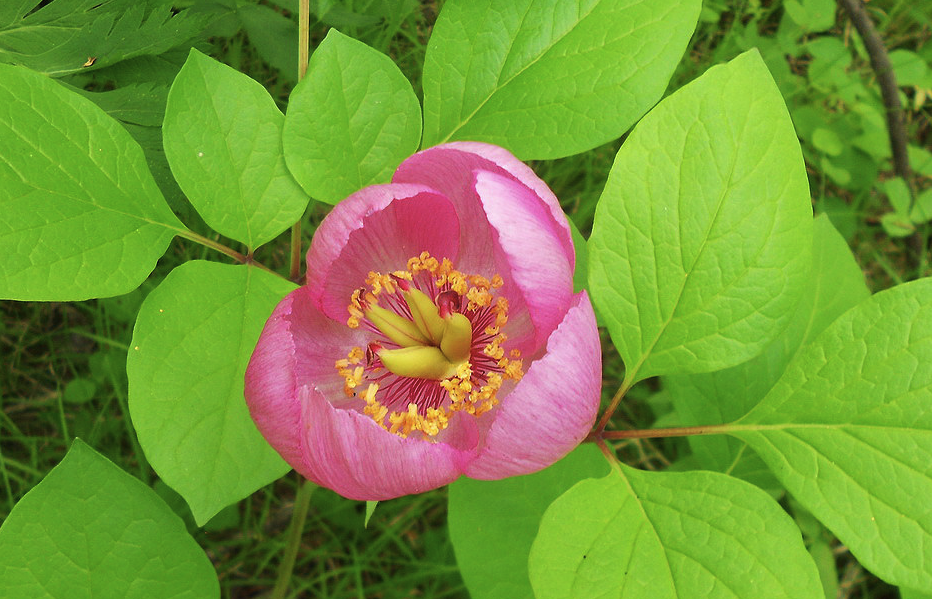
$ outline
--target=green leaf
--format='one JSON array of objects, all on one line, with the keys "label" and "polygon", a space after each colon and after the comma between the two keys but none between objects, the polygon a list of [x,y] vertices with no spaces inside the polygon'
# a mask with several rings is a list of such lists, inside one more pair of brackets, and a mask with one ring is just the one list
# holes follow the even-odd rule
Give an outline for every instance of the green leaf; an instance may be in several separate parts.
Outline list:
[{"label": "green leaf", "polygon": [[530,578],[537,599],[589,597],[639,599],[742,597],[812,599],[823,597],[817,571],[805,548],[798,528],[778,504],[755,486],[714,472],[644,472],[622,466],[605,478],[581,481],[555,501],[546,512],[530,553]]},{"label": "green leaf", "polygon": [[364,522],[364,528],[368,528],[368,523],[372,516],[379,502],[377,501],[366,501],[365,515]]},{"label": "green leaf", "polygon": [[538,0],[499,2],[492,0],[447,0],[435,25],[428,44],[424,67],[424,147],[456,139],[483,141],[506,147],[522,159],[552,159],[583,152],[620,136],[661,97],[697,23],[701,3],[694,0],[580,0],[560,3]]},{"label": "green leaf", "polygon": [[896,212],[892,212],[882,215],[880,222],[886,234],[892,237],[905,237],[910,235],[915,232],[915,226],[907,215]]},{"label": "green leaf", "polygon": [[28,300],[79,300],[124,294],[136,288],[147,277],[175,234],[184,228],[166,204],[147,167],[142,149],[119,124],[88,100],[69,91],[48,78],[23,68],[0,65],[0,182],[0,256],[0,298]]},{"label": "green leaf", "polygon": [[568,219],[576,258],[576,262],[573,279],[573,288],[575,293],[588,288],[588,252],[587,241],[578,229],[575,223],[570,219]]},{"label": "green leaf", "polygon": [[798,353],[769,395],[738,423],[732,434],[746,442],[760,455],[794,497],[826,525],[846,545],[864,566],[886,581],[926,592],[932,591],[932,512],[928,508],[928,498],[932,496],[932,303],[932,279],[920,279],[877,294],[847,312]]},{"label": "green leaf", "polygon": [[275,305],[295,285],[253,267],[225,265],[193,260],[178,267],[146,298],[139,313],[127,362],[129,382],[129,405],[134,427],[147,458],[160,477],[186,499],[199,526],[220,510],[283,475],[289,468],[260,435],[250,417],[243,395],[245,369],[262,327]]},{"label": "green leaf", "polygon": [[15,597],[77,599],[107,597],[134,599],[200,599],[220,596],[218,581],[211,562],[187,532],[184,524],[152,490],[79,440],[75,441],[62,462],[16,504],[0,530],[0,574],[4,596]]},{"label": "green leaf", "polygon": [[308,199],[286,168],[282,152],[282,129],[284,118],[265,89],[252,79],[192,48],[169,93],[163,128],[163,140],[166,156],[178,183],[207,224],[223,235],[242,242],[253,249],[272,239],[297,221],[306,209]]},{"label": "green leaf", "polygon": [[811,262],[812,221],[806,171],[794,130],[778,90],[755,50],[707,71],[704,75],[667,98],[639,123],[620,150],[597,208],[589,244],[589,288],[627,368],[626,377],[632,381],[659,374],[708,372],[729,367],[754,357],[788,325],[794,308],[804,292]]},{"label": "green leaf", "polygon": [[812,142],[815,148],[822,152],[831,156],[837,156],[841,154],[844,147],[841,140],[833,130],[820,127],[814,130],[812,136]]},{"label": "green leaf", "polygon": [[[298,49],[299,41],[297,24],[294,20],[267,6],[243,3],[237,5],[236,12],[240,19],[252,45],[261,58],[279,71],[284,78],[293,83],[298,81]],[[296,12],[296,6],[291,10]]]},{"label": "green leaf", "polygon": [[886,194],[890,204],[896,213],[903,215],[909,214],[912,200],[911,193],[907,184],[903,178],[899,177],[894,177],[883,182],[881,186],[882,190]]},{"label": "green leaf", "polygon": [[368,185],[388,182],[399,163],[417,149],[421,132],[420,106],[411,85],[391,59],[358,41],[331,30],[310,59],[307,75],[293,91],[286,116],[283,141],[288,167],[307,192],[317,200],[335,204],[350,194]]},{"label": "green leaf", "polygon": [[785,0],[783,7],[792,20],[806,32],[817,32],[829,29],[834,25],[836,5],[834,0],[802,0],[802,2],[795,0]]},{"label": "green leaf", "polygon": [[[821,215],[814,222],[812,274],[806,286],[807,291],[792,317],[790,326],[754,359],[729,369],[711,373],[664,377],[664,384],[669,389],[682,426],[721,424],[737,420],[763,399],[783,373],[792,358],[804,344],[812,340],[843,313],[869,296],[863,273],[843,238],[835,229],[827,216]],[[689,437],[688,441],[702,467],[730,473],[771,490],[780,488],[758,456],[746,450],[746,444],[738,439],[718,435]]]},{"label": "green leaf", "polygon": [[925,62],[922,57],[914,52],[903,49],[898,49],[889,53],[889,60],[895,72],[896,80],[898,86],[920,86],[924,84],[929,70]]},{"label": "green leaf", "polygon": [[460,572],[473,599],[533,599],[533,593],[528,575],[528,556],[541,519],[548,506],[565,491],[582,479],[604,476],[608,467],[599,450],[593,444],[584,444],[555,464],[535,474],[494,481],[482,481],[463,477],[449,486],[449,530]]},{"label": "green leaf", "polygon": [[[18,2],[18,8],[0,15],[0,35],[0,62],[13,63],[54,76],[101,68],[135,56],[160,54],[195,37],[202,31],[206,23],[204,18],[191,11],[173,11],[171,5],[164,2],[140,2],[136,0],[56,0],[46,3],[35,0],[31,2]],[[93,57],[93,64],[85,65]]]},{"label": "green leaf", "polygon": [[932,188],[929,188],[918,195],[914,204],[910,212],[910,218],[911,222],[917,225],[932,221]]}]

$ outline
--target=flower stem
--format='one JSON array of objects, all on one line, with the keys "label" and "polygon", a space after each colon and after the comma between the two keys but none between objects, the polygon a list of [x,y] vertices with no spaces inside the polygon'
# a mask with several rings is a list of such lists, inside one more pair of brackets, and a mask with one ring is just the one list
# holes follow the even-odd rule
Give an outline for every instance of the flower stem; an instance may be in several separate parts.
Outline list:
[{"label": "flower stem", "polygon": [[299,489],[295,499],[291,521],[289,527],[287,542],[282,559],[279,565],[277,580],[270,595],[270,599],[283,599],[286,595],[292,576],[298,550],[303,532],[311,496],[318,486],[309,480],[304,482]]},{"label": "flower stem", "polygon": [[[309,0],[299,0],[299,29],[298,52],[298,77],[299,81],[305,77],[309,60],[309,21],[310,17]],[[301,241],[301,221],[300,219],[291,227],[290,254],[290,265],[289,276],[290,280],[297,283],[300,279]]]}]

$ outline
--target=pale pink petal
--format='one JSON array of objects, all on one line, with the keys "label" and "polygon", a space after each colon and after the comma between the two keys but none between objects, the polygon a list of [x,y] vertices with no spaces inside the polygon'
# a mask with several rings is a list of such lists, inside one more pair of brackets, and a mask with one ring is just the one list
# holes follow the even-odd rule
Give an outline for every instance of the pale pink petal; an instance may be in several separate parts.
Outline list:
[{"label": "pale pink petal", "polygon": [[458,255],[460,223],[453,205],[442,195],[418,185],[388,184],[367,187],[353,194],[335,206],[316,231],[307,255],[307,284],[317,305],[331,318],[345,322],[348,315],[346,309],[353,291],[363,286],[369,271],[388,272],[405,268],[408,259],[426,251],[439,258],[447,257],[455,261]]},{"label": "pale pink petal", "polygon": [[[475,170],[484,170],[511,176],[533,191],[546,205],[559,231],[560,240],[572,270],[575,266],[575,257],[569,225],[557,198],[545,183],[529,167],[502,147],[478,142],[453,142],[427,149],[412,156],[403,162],[396,171],[392,181],[403,183],[421,183],[448,195],[456,202],[456,190],[468,189],[472,182],[468,175]],[[445,166],[440,176],[433,171],[439,166]]]},{"label": "pale pink petal", "polygon": [[501,400],[478,457],[466,470],[466,475],[472,478],[491,480],[538,471],[557,461],[578,445],[588,434],[594,422],[599,405],[601,381],[601,351],[593,310],[585,291],[574,297],[573,306],[547,342],[547,354],[532,364],[516,388]]},{"label": "pale pink petal", "polygon": [[318,392],[304,387],[299,393],[299,398],[305,407],[303,423],[303,449],[305,461],[299,472],[316,483],[325,486],[350,499],[365,500],[385,500],[409,494],[420,493],[448,484],[460,476],[475,455],[475,451],[456,449],[444,443],[433,443],[411,438],[405,439],[384,430],[369,417],[356,412],[336,409]]},{"label": "pale pink petal", "polygon": [[475,175],[475,187],[489,222],[497,234],[498,245],[508,266],[507,270],[518,288],[528,309],[530,318],[536,330],[535,347],[541,347],[564,316],[572,298],[573,267],[563,250],[559,236],[560,232],[545,205],[525,186],[511,178],[485,171],[477,171]]}]

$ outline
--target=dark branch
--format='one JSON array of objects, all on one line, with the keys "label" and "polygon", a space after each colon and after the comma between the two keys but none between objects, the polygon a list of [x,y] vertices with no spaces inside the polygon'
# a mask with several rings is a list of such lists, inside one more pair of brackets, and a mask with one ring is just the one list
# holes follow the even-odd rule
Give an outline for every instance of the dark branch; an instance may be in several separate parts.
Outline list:
[{"label": "dark branch", "polygon": [[908,187],[912,190],[911,173],[907,152],[907,141],[897,84],[887,51],[882,40],[864,7],[862,0],[839,0],[861,37],[869,56],[872,67],[877,77],[886,111],[886,116],[895,172],[906,181]]}]

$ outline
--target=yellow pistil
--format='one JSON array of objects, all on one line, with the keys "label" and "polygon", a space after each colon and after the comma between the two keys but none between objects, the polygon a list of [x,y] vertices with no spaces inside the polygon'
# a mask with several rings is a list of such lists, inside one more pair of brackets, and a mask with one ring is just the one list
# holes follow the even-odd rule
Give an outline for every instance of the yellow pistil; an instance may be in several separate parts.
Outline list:
[{"label": "yellow pistil", "polygon": [[[362,410],[384,429],[404,438],[418,432],[426,438],[434,437],[447,427],[454,412],[460,411],[478,417],[492,409],[498,402],[497,393],[506,381],[519,381],[523,375],[520,351],[512,349],[505,358],[507,336],[500,331],[508,322],[508,301],[493,292],[505,285],[502,276],[467,275],[455,269],[449,258],[438,260],[425,251],[407,261],[405,269],[386,274],[370,271],[365,280],[366,287],[353,291],[348,307],[347,326],[357,329],[362,323],[383,336],[369,343],[366,352],[360,347],[351,348],[346,358],[335,361],[335,367],[344,380],[344,392],[363,401],[365,405]],[[425,407],[416,401],[405,401],[403,409],[390,409],[401,398],[422,399],[429,402]],[[481,331],[472,331],[475,319],[483,322]],[[368,378],[369,382],[364,392],[359,392]]]}]

